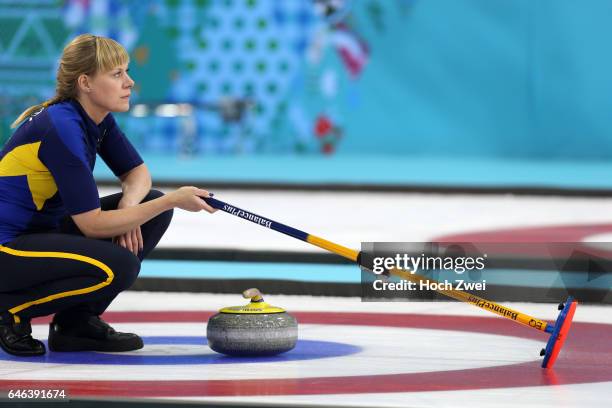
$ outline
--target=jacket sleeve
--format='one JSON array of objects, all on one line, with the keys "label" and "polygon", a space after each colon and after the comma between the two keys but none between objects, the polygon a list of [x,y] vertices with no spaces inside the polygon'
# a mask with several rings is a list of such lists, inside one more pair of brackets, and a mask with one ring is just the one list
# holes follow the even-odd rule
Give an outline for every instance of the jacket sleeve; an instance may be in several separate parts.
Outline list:
[{"label": "jacket sleeve", "polygon": [[104,119],[104,135],[100,146],[98,152],[100,156],[113,172],[115,176],[119,177],[143,163],[143,160],[136,150],[125,135],[119,128],[111,113]]}]

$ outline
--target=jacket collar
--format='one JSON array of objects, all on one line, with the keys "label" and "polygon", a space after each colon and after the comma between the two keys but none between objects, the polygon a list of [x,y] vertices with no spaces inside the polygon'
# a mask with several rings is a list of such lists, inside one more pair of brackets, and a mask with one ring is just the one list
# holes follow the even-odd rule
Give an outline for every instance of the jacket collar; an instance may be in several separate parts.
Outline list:
[{"label": "jacket collar", "polygon": [[69,103],[74,107],[81,117],[85,126],[85,130],[87,137],[91,139],[94,146],[98,149],[106,132],[108,114],[98,126],[87,113],[80,103],[75,99],[70,99]]},{"label": "jacket collar", "polygon": [[80,103],[75,99],[70,99],[69,101],[75,108],[85,122],[88,129],[90,128],[99,131],[104,128],[107,122],[108,114],[98,126],[87,113]]}]

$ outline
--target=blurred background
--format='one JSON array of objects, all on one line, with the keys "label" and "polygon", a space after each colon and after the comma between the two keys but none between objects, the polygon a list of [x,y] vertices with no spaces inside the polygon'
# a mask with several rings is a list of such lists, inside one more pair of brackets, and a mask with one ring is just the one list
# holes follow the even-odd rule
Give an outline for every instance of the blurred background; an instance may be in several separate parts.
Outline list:
[{"label": "blurred background", "polygon": [[142,152],[192,156],[241,154],[346,155],[380,154],[393,156],[503,158],[546,160],[607,160],[612,154],[610,103],[612,92],[612,58],[606,48],[612,30],[607,23],[612,7],[607,0],[590,0],[587,7],[570,0],[468,0],[458,1],[446,0],[171,0],[125,1],[120,0],[16,1],[0,1],[0,83],[2,98],[2,140],[9,136],[8,122],[25,107],[53,95],[57,59],[66,42],[79,33],[89,32],[118,39],[131,53],[131,72],[136,82],[132,112],[120,116],[121,126]]},{"label": "blurred background", "polygon": [[[77,34],[88,32],[113,38],[124,44],[131,56],[130,72],[136,83],[130,112],[116,115],[118,123],[146,160],[158,187],[171,188],[188,183],[211,188],[245,208],[354,247],[365,241],[430,241],[444,236],[512,228],[555,227],[547,230],[525,230],[515,239],[581,242],[596,233],[595,242],[607,242],[611,236],[612,148],[612,54],[610,50],[612,1],[516,0],[110,0],[22,1],[0,0],[0,145],[12,134],[9,125],[24,108],[53,96],[56,65],[64,45]],[[176,288],[176,270],[184,271],[182,290],[194,289],[193,279],[205,283],[202,290],[223,290],[210,284],[224,270],[235,279],[302,282],[295,293],[356,294],[360,271],[342,272],[334,256],[227,218],[177,214],[175,223],[151,262],[145,264],[142,276],[164,280],[161,289]],[[540,281],[542,271],[521,277],[520,285],[545,289],[593,286],[599,291],[592,301],[604,301],[611,283],[606,263],[596,275],[572,272],[570,281],[556,273]],[[103,194],[118,187],[110,172],[99,159],[95,172]],[[525,300],[549,300],[549,292],[525,299],[518,289],[506,298]],[[501,285],[516,286],[518,281],[506,272],[497,275]],[[319,264],[317,273],[298,268]],[[324,284],[305,289],[306,280]],[[482,235],[458,235],[462,238],[484,239]],[[286,282],[273,288],[287,292]]]}]

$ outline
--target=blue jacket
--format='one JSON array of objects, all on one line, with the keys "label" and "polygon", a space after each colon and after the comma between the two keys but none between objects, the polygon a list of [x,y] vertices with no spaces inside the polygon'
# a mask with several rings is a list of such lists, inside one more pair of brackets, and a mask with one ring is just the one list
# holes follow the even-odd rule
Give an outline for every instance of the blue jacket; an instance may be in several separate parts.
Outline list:
[{"label": "blue jacket", "polygon": [[0,244],[7,243],[22,234],[57,230],[61,219],[68,214],[73,215],[89,211],[100,207],[99,197],[93,173],[97,152],[118,178],[144,162],[117,125],[112,114],[108,114],[100,124],[96,125],[77,101],[70,100],[52,105],[31,116],[15,132],[0,152]]}]

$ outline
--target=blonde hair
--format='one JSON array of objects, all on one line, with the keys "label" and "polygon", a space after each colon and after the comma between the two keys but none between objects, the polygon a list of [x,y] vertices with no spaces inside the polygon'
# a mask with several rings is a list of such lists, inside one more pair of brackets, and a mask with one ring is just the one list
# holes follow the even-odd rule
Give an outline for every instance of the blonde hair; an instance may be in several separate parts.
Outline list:
[{"label": "blonde hair", "polygon": [[112,39],[104,37],[95,36],[91,34],[82,34],[73,39],[63,50],[56,76],[56,88],[55,95],[50,99],[41,103],[28,108],[11,124],[11,128],[15,128],[23,121],[34,113],[53,104],[77,97],[77,81],[80,75],[84,74],[92,76],[99,72],[108,71],[129,62],[129,56],[124,47]]}]

